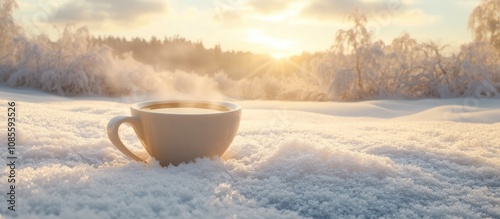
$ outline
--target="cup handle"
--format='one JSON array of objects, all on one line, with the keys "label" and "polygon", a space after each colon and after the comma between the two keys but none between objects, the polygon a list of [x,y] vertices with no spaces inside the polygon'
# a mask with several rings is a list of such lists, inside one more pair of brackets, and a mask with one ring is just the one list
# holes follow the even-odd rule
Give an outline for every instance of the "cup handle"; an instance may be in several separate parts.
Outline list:
[{"label": "cup handle", "polygon": [[120,116],[116,116],[108,122],[107,127],[107,134],[110,140],[115,147],[124,154],[131,159],[137,161],[141,162],[145,162],[145,160],[140,158],[128,149],[123,143],[119,137],[118,131],[121,124],[124,123],[129,123],[133,128],[135,132],[138,136],[140,138],[142,133],[141,132],[142,129],[141,126],[139,119],[136,117]]}]

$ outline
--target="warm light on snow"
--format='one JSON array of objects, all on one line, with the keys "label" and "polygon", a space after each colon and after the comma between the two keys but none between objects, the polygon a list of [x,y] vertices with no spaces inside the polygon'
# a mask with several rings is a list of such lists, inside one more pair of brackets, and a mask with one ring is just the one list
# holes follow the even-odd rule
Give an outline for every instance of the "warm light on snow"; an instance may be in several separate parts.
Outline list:
[{"label": "warm light on snow", "polygon": [[[129,102],[139,99],[93,97],[66,98],[29,90],[4,88],[0,89],[0,102],[16,101],[18,109],[19,140],[17,150],[19,154],[19,201],[16,218],[74,218],[78,216],[90,218],[254,218],[258,215],[263,218],[343,218],[357,215],[362,217],[413,218],[427,217],[500,218],[500,159],[498,155],[500,151],[500,99],[485,100],[470,98],[408,101],[402,100],[382,100],[340,103],[334,102],[242,101],[243,115],[238,134],[233,143],[221,159],[200,159],[195,162],[174,167],[163,168],[151,158],[147,164],[132,162],[111,145],[104,131],[107,121],[117,115],[129,115]],[[147,156],[130,127],[125,126],[121,128],[124,143],[141,156]],[[10,218],[5,207],[0,209],[0,215]],[[0,186],[6,188],[5,167]],[[6,114],[1,113],[0,120],[5,121]],[[0,123],[0,129],[5,130],[5,123]]]}]

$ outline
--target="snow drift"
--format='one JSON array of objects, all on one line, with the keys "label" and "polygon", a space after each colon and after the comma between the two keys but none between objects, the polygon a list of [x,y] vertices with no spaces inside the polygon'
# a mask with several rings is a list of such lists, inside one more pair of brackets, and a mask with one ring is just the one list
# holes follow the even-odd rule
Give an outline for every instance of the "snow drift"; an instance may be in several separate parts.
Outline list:
[{"label": "snow drift", "polygon": [[[26,90],[1,88],[0,102],[16,101],[18,112],[18,185],[18,204],[15,214],[0,207],[0,214],[5,217],[22,218],[260,218],[437,218],[448,217],[471,218],[500,218],[500,139],[498,133],[500,129],[500,100],[460,99],[406,101],[384,100],[354,103],[276,102],[242,101],[243,116],[238,135],[226,153],[220,158],[200,159],[193,163],[164,168],[152,159],[146,164],[131,161],[114,148],[106,137],[105,126],[109,119],[117,115],[128,115],[128,103],[124,103],[118,98],[67,98]],[[148,157],[130,127],[125,126],[120,130],[125,143],[140,156]],[[5,189],[7,172],[4,167],[0,186]],[[6,123],[1,123],[0,129],[5,130]],[[0,114],[0,120],[5,120],[5,114]]]}]

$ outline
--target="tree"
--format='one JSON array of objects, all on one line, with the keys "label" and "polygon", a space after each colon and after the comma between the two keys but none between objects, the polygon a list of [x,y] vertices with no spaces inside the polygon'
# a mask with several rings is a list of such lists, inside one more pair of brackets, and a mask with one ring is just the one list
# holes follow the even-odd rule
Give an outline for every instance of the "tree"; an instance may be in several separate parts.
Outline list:
[{"label": "tree", "polygon": [[[383,51],[382,49],[385,45],[381,40],[373,42],[373,33],[367,29],[368,21],[366,17],[360,10],[356,9],[346,17],[353,22],[354,26],[346,30],[341,29],[336,33],[335,44],[331,47],[338,57],[347,57],[346,66],[350,67],[343,70],[347,80],[356,80],[357,88],[352,87],[357,96],[356,99],[361,99],[371,95],[376,95],[376,90],[373,86],[377,86],[373,76],[375,74],[373,65],[378,65],[377,60],[379,56],[383,56]],[[357,76],[349,78],[347,71]],[[335,79],[340,79],[337,75]]]},{"label": "tree", "polygon": [[14,71],[19,62],[20,58],[19,54],[24,50],[24,46],[26,45],[26,41],[23,35],[24,33],[22,28],[15,23],[13,16],[13,12],[17,7],[17,0],[0,0],[0,82],[6,81],[9,77],[10,73]]},{"label": "tree", "polygon": [[472,33],[475,40],[478,41],[489,41],[500,53],[500,0],[482,0],[481,4],[474,9],[469,18],[468,27]]},{"label": "tree", "polygon": [[14,38],[20,34],[21,34],[21,28],[15,24],[13,17],[13,11],[17,6],[17,2],[14,0],[1,0],[0,3],[0,59],[0,63],[5,63],[6,60],[13,57]]}]

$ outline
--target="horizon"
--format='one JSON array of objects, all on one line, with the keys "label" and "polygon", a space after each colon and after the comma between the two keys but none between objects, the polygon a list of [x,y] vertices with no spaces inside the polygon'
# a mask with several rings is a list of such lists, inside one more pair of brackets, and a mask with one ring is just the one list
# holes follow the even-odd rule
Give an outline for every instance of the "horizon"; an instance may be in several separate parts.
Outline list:
[{"label": "horizon", "polygon": [[356,8],[368,17],[368,29],[373,32],[373,38],[383,40],[386,44],[406,32],[419,41],[433,41],[450,45],[448,51],[456,51],[462,44],[472,41],[471,34],[467,28],[467,23],[470,13],[480,1],[474,0],[432,2],[423,0],[378,0],[332,1],[317,0],[309,2],[298,0],[285,2],[277,0],[270,1],[250,0],[216,0],[207,2],[179,1],[130,0],[125,4],[112,1],[106,3],[95,1],[77,2],[73,0],[49,0],[42,3],[32,0],[18,1],[18,7],[14,12],[15,19],[32,35],[46,33],[54,41],[67,24],[73,24],[77,27],[86,26],[93,37],[104,36],[123,37],[127,39],[138,37],[148,40],[152,37],[162,38],[164,37],[179,36],[192,41],[201,41],[208,49],[219,44],[224,51],[247,51],[256,54],[267,54],[277,59],[308,53],[324,52],[333,45],[336,32],[349,26],[346,16]]}]

